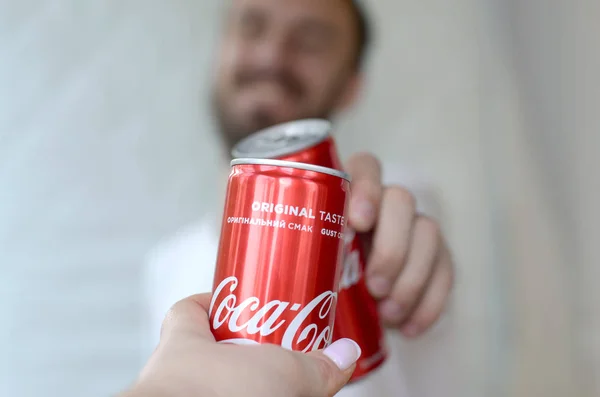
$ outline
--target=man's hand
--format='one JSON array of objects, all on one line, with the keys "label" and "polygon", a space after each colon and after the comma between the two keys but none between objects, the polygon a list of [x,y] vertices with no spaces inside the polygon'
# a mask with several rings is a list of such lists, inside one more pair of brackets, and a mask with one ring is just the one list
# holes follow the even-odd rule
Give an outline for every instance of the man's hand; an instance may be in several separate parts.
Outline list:
[{"label": "man's hand", "polygon": [[399,186],[383,186],[381,180],[381,166],[373,155],[361,153],[353,156],[347,164],[346,169],[352,177],[349,216],[350,226],[363,235],[367,250],[366,281],[371,294],[380,301],[380,314],[387,324],[399,327],[406,337],[415,337],[423,333],[438,319],[444,308],[453,284],[453,266],[451,256],[442,236],[437,222],[430,218],[416,213],[416,203],[411,193]]}]

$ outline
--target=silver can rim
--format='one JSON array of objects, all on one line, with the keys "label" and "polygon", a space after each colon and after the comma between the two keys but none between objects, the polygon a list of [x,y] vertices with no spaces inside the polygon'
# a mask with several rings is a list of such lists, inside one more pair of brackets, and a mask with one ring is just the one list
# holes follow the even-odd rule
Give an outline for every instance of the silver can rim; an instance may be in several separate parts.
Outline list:
[{"label": "silver can rim", "polygon": [[[281,123],[257,131],[243,139],[235,145],[231,151],[231,156],[235,158],[275,158],[289,155],[312,147],[319,144],[329,137],[332,126],[332,122],[326,119],[320,118],[306,118]],[[252,146],[255,142],[268,135],[278,131],[285,130],[291,127],[300,128],[307,125],[321,129],[322,133],[318,137],[304,141],[294,145],[290,145],[273,149],[265,150],[252,149]]]},{"label": "silver can rim", "polygon": [[254,158],[238,158],[231,161],[231,167],[238,165],[265,165],[298,169],[316,172],[319,173],[334,176],[351,182],[351,176],[346,172],[330,168],[311,164],[274,159]]}]

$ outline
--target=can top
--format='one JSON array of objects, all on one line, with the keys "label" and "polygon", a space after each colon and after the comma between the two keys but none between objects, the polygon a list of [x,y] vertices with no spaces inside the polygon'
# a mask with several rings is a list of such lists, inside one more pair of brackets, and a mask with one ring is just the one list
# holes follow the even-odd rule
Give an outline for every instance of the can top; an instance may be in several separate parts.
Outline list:
[{"label": "can top", "polygon": [[231,161],[231,166],[240,165],[267,165],[279,167],[285,167],[311,171],[330,175],[344,179],[350,182],[351,180],[350,175],[342,171],[326,167],[303,163],[288,161],[271,159],[253,158],[238,158]]},{"label": "can top", "polygon": [[303,119],[279,124],[259,131],[243,139],[233,148],[231,153],[233,158],[275,158],[283,156],[307,149],[325,140],[329,135],[331,128],[331,122],[324,119]]}]

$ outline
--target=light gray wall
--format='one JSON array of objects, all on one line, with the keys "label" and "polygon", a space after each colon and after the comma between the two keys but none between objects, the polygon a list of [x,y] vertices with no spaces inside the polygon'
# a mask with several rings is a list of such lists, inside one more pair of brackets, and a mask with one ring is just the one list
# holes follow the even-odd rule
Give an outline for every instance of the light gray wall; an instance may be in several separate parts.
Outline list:
[{"label": "light gray wall", "polygon": [[105,396],[129,384],[139,370],[140,275],[144,255],[160,238],[203,211],[202,198],[212,180],[209,165],[215,154],[202,107],[208,77],[204,75],[213,40],[213,29],[218,1],[110,1],[88,2],[63,0],[59,1],[0,1],[0,283],[1,336],[0,347],[0,395],[17,397],[42,396]]},{"label": "light gray wall", "polygon": [[[530,212],[521,214],[524,236],[531,236],[521,244],[521,251],[529,251],[514,268],[515,289],[521,333],[515,340],[515,394],[555,396],[565,395],[594,396],[600,394],[600,383],[597,376],[600,371],[600,298],[596,285],[599,275],[598,237],[600,180],[597,173],[600,148],[600,115],[597,110],[600,100],[600,51],[598,45],[600,13],[600,3],[591,1],[551,2],[527,1],[498,2],[507,52],[511,61],[508,65],[518,85],[518,113],[522,121],[521,150],[529,154],[529,167],[536,177],[528,185],[537,185],[538,202],[529,204]],[[519,168],[503,172],[517,180],[521,172]],[[542,208],[545,213],[543,221],[533,215]]]}]

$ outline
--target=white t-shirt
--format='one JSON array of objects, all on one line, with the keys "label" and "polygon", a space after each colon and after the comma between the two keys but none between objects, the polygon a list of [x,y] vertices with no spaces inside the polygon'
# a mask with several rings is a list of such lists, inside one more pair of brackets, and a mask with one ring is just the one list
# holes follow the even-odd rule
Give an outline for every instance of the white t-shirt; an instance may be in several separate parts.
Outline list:
[{"label": "white t-shirt", "polygon": [[[217,252],[220,227],[220,214],[215,213],[184,229],[155,248],[149,255],[145,283],[150,323],[147,328],[148,338],[145,344],[148,355],[158,341],[162,322],[166,313],[175,302],[191,295],[212,290],[213,277]],[[407,386],[403,375],[402,362],[400,355],[400,333],[388,329],[386,333],[386,341],[389,351],[389,356],[384,365],[365,378],[344,388],[338,397],[408,397]],[[420,212],[436,215],[439,210],[435,203],[411,176],[401,171],[400,167],[392,167],[388,169],[397,170],[391,179],[384,174],[384,181],[395,180],[410,188],[415,193]]]}]

